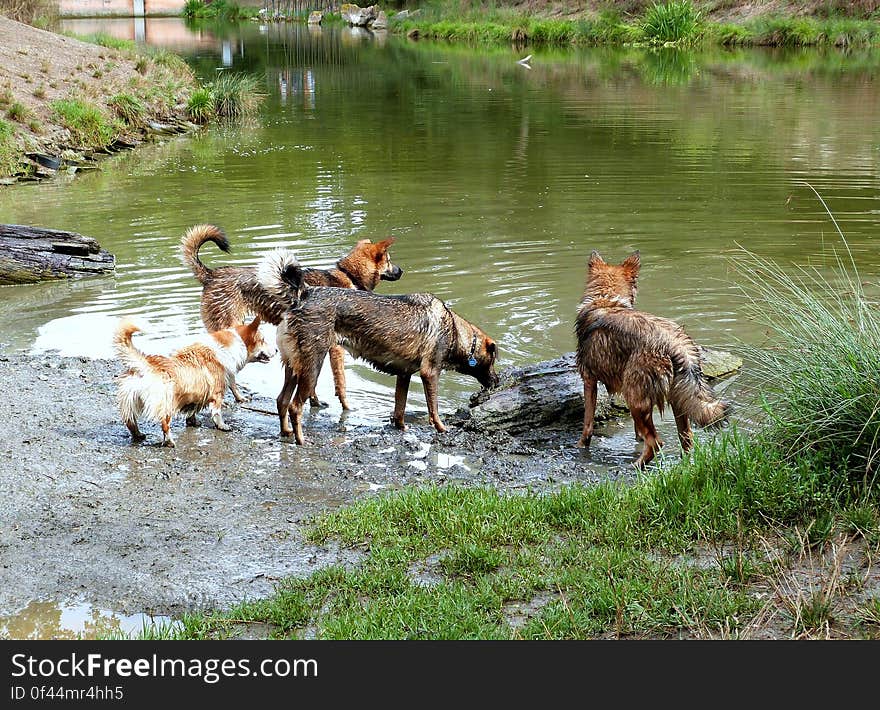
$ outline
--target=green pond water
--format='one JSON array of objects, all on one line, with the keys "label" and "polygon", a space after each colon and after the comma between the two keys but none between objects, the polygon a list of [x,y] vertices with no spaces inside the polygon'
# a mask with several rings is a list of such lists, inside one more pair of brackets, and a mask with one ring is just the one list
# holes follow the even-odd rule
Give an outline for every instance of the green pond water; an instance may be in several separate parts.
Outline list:
[{"label": "green pond water", "polygon": [[[880,52],[652,51],[637,48],[552,50],[450,46],[334,27],[284,25],[189,29],[178,19],[65,21],[71,32],[103,31],[179,50],[206,81],[221,70],[256,73],[268,95],[259,117],[138,149],[103,161],[98,172],[0,190],[0,222],[45,225],[89,234],[118,257],[117,274],[108,278],[0,289],[1,340],[6,348],[110,358],[110,333],[119,315],[135,315],[149,326],[142,347],[160,351],[201,330],[198,308],[200,286],[179,260],[178,241],[188,226],[207,221],[223,227],[234,246],[229,257],[207,244],[201,255],[207,264],[252,264],[274,247],[288,246],[309,266],[330,266],[359,239],[397,237],[391,256],[406,272],[400,282],[380,284],[381,293],[432,292],[499,341],[499,368],[542,360],[574,349],[573,322],[591,249],[614,261],[641,249],[640,307],[677,320],[702,344],[732,350],[765,337],[745,316],[732,259],[741,246],[789,267],[830,265],[842,244],[824,208],[805,182],[820,192],[845,233],[863,281],[873,290],[880,264],[880,81]],[[349,359],[349,398],[365,421],[384,422],[393,400],[393,380]],[[280,367],[252,364],[241,375],[243,385],[273,398],[281,385]],[[449,372],[441,380],[441,410],[463,406],[477,383]],[[336,410],[329,368],[324,368],[318,392]],[[426,410],[420,386],[409,395],[416,412]],[[528,67],[516,62],[530,52]]]}]

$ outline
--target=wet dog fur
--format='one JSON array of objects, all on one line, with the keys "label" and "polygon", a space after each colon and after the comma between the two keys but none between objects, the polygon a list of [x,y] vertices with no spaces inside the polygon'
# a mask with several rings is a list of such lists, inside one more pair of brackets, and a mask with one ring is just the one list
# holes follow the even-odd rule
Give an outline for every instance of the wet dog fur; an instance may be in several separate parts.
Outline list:
[{"label": "wet dog fur", "polygon": [[143,354],[132,342],[132,335],[142,329],[127,319],[121,321],[114,334],[114,344],[118,357],[129,369],[119,377],[117,388],[117,404],[123,421],[131,435],[134,444],[146,438],[139,430],[138,419],[142,416],[160,424],[163,434],[163,445],[173,447],[175,443],[170,430],[171,418],[179,413],[186,416],[188,425],[195,424],[195,415],[208,406],[214,423],[219,430],[229,431],[230,427],[223,420],[221,410],[224,394],[231,378],[249,362],[268,362],[277,352],[273,343],[267,342],[260,330],[260,317],[247,324],[212,332],[167,356]]},{"label": "wet dog fur", "polygon": [[[199,258],[199,250],[204,243],[210,241],[228,254],[230,247],[228,239],[218,227],[208,224],[199,224],[188,229],[181,241],[182,259],[203,286],[200,311],[203,322],[209,331],[219,330],[240,324],[248,313],[258,314],[263,321],[275,325],[280,323],[286,311],[276,299],[269,298],[257,279],[255,267],[224,266],[212,269],[204,265]],[[373,291],[381,281],[397,281],[403,274],[402,269],[391,261],[389,250],[396,239],[392,237],[373,244],[370,239],[362,239],[330,269],[306,268],[303,272],[305,282],[312,286],[329,286],[367,291]],[[330,361],[336,394],[344,410],[349,409],[345,385],[344,350],[335,345],[330,351]],[[244,401],[233,380],[230,387],[236,402]],[[314,392],[310,398],[312,406],[320,404]]]},{"label": "wet dog fur", "polygon": [[584,383],[585,413],[579,447],[589,447],[593,432],[598,380],[604,384],[609,393],[621,392],[632,416],[637,437],[644,441],[644,449],[635,464],[642,469],[652,460],[662,444],[653,422],[653,410],[656,406],[662,414],[667,403],[671,406],[683,452],[690,451],[693,441],[691,422],[701,426],[721,425],[729,416],[730,404],[718,399],[702,372],[699,348],[681,326],[671,320],[636,310],[634,306],[641,263],[639,252],[635,252],[618,265],[606,263],[596,250],[589,257],[586,285],[576,320],[577,350],[577,366]]},{"label": "wet dog fur", "polygon": [[479,328],[452,311],[444,302],[430,294],[387,296],[365,291],[327,287],[311,287],[304,281],[304,273],[290,252],[280,250],[265,256],[258,268],[260,280],[267,292],[288,308],[288,313],[277,329],[277,343],[285,368],[285,382],[277,401],[281,436],[295,435],[297,444],[303,444],[301,413],[304,403],[316,383],[325,355],[338,342],[355,357],[365,360],[378,370],[396,377],[395,404],[391,419],[396,428],[405,429],[404,412],[411,376],[418,372],[423,384],[430,421],[438,432],[446,431],[438,410],[438,390],[440,373],[447,368],[472,376],[484,387],[493,387],[499,382],[494,366],[497,356],[497,344]]}]

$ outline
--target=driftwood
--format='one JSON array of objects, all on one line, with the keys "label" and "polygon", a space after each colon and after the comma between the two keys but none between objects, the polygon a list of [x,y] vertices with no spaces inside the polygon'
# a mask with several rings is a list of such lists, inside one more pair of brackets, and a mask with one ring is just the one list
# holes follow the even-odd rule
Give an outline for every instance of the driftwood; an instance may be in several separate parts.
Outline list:
[{"label": "driftwood", "polygon": [[0,285],[32,283],[39,281],[111,273],[115,270],[115,256],[100,247],[96,240],[73,232],[20,225],[0,224]]},{"label": "driftwood", "polygon": [[[546,427],[575,426],[582,423],[584,407],[583,384],[575,366],[575,352],[569,352],[558,358],[519,368],[511,368],[500,373],[500,384],[490,391],[476,393],[471,398],[467,427],[487,431],[502,430],[515,435]],[[740,369],[743,360],[727,352],[702,348],[703,372],[710,381],[732,374]],[[617,397],[610,397],[600,382],[598,389],[596,421],[601,422],[626,413],[627,409]]]}]

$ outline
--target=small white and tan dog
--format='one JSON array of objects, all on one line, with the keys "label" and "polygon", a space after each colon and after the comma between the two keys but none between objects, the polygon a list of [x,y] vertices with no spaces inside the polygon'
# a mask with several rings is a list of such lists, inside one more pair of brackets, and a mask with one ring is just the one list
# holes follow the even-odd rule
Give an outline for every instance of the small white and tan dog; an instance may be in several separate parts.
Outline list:
[{"label": "small white and tan dog", "polygon": [[126,318],[117,325],[113,341],[118,357],[130,369],[118,379],[117,402],[122,419],[131,434],[133,444],[146,438],[139,430],[138,418],[143,416],[160,424],[163,432],[163,446],[175,446],[170,430],[171,418],[178,413],[186,416],[188,425],[195,423],[195,414],[210,406],[211,418],[218,429],[228,432],[231,428],[222,419],[221,408],[226,387],[234,384],[235,375],[249,362],[268,362],[276,353],[275,345],[267,342],[260,330],[260,317],[247,324],[217,331],[206,335],[167,356],[144,354],[132,344],[132,335],[142,329]]}]

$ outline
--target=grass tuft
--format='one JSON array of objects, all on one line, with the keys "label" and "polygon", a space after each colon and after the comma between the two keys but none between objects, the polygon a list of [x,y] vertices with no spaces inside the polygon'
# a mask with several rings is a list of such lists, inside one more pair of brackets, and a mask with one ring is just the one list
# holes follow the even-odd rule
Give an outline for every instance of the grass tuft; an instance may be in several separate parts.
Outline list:
[{"label": "grass tuft", "polygon": [[84,99],[76,98],[69,98],[54,101],[50,104],[53,114],[70,133],[73,144],[80,148],[96,148],[108,145],[117,135],[119,126],[111,119],[97,106]]},{"label": "grass tuft", "polygon": [[130,126],[136,127],[142,125],[145,112],[145,108],[141,100],[131,94],[121,93],[111,97],[108,101],[108,105],[116,114],[120,119]]},{"label": "grass tuft", "polygon": [[641,23],[641,28],[647,41],[654,43],[669,43],[692,42],[698,38],[701,29],[702,19],[702,13],[688,0],[672,0],[664,4],[654,4],[646,11]]}]

